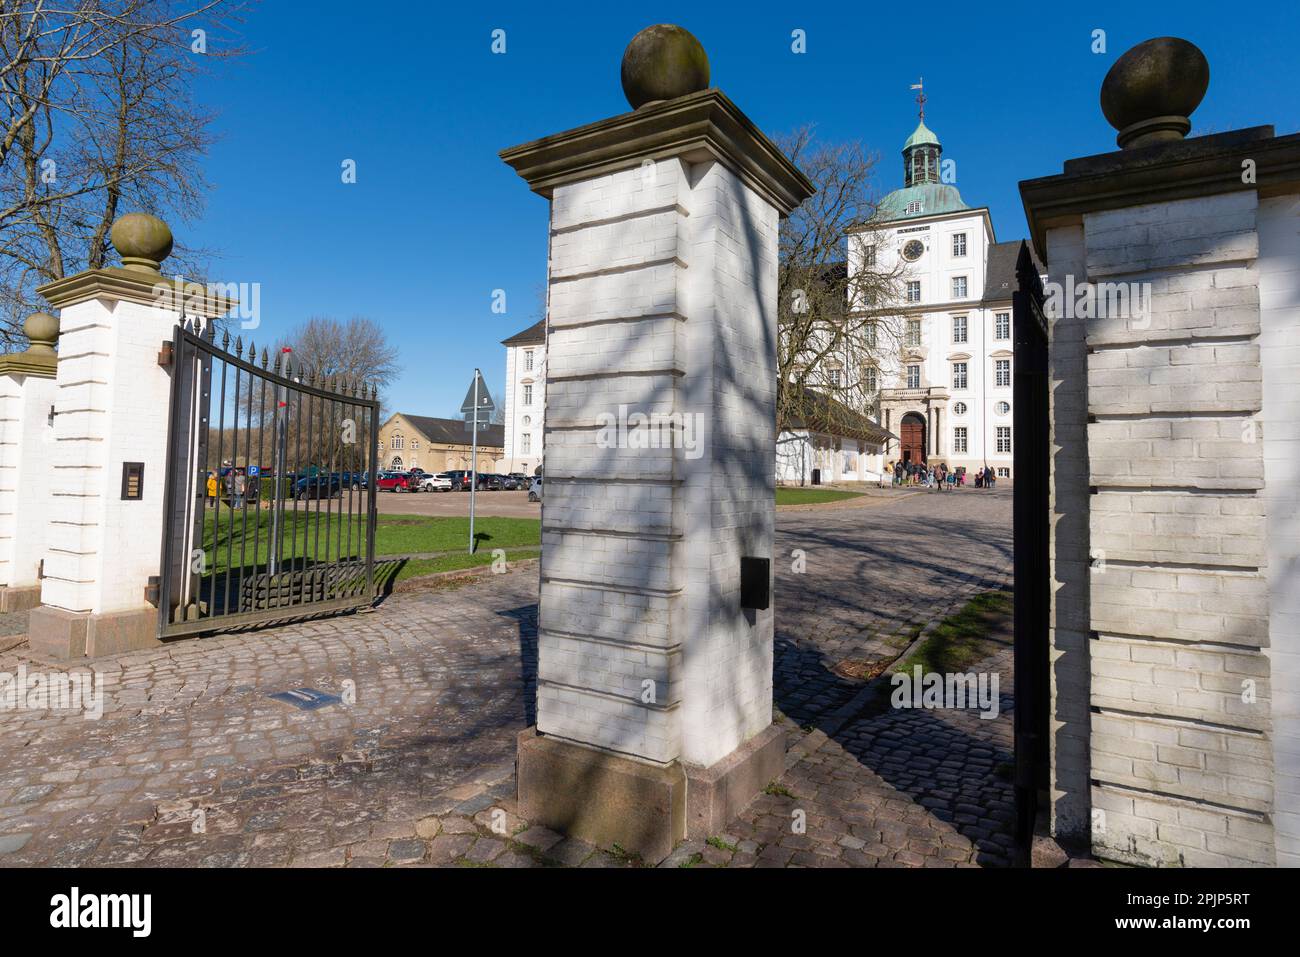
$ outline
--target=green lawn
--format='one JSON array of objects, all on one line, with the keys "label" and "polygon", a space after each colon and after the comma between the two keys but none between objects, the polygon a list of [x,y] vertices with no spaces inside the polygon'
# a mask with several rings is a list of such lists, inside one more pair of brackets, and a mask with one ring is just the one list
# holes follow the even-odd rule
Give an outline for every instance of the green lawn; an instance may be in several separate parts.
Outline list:
[{"label": "green lawn", "polygon": [[[478,518],[475,523],[476,555],[468,555],[469,518],[401,515],[378,515],[376,530],[376,557],[397,556],[437,552],[460,552],[447,558],[484,559],[483,563],[490,563],[492,549],[541,545],[539,519],[490,517]],[[318,514],[313,503],[283,512],[282,559],[310,556],[326,562],[363,552],[364,521],[362,517],[324,513],[324,502]],[[233,567],[264,562],[270,554],[271,520],[269,510],[231,510],[223,506],[218,516],[210,510],[206,513],[202,546],[209,557],[209,569],[219,571]],[[439,570],[465,566],[450,565]]]},{"label": "green lawn", "polygon": [[778,487],[776,491],[776,505],[817,504],[861,497],[862,493],[816,488]]},{"label": "green lawn", "polygon": [[[488,566],[495,560],[491,549],[486,547],[473,554],[464,552],[428,559],[412,559],[399,563],[385,563],[379,577],[381,590],[390,576],[393,582],[444,572]],[[508,566],[516,561],[538,557],[540,550],[535,547],[506,549],[505,557]]]}]

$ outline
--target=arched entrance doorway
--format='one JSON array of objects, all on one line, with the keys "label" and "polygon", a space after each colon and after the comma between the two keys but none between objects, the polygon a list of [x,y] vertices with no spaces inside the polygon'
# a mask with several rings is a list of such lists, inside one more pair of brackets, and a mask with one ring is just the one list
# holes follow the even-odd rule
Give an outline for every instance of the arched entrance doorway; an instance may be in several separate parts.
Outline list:
[{"label": "arched entrance doorway", "polygon": [[916,412],[908,412],[901,420],[899,433],[900,437],[900,450],[902,458],[905,463],[926,463],[926,437],[927,428],[925,418]]}]

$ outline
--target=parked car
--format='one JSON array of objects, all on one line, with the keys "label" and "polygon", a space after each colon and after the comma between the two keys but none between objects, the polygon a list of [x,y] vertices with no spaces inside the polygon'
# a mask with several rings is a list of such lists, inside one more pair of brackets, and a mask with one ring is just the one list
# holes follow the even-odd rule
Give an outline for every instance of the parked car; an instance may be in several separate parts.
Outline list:
[{"label": "parked car", "polygon": [[407,472],[388,472],[381,473],[377,481],[376,486],[378,491],[418,491],[418,478]]},{"label": "parked car", "polygon": [[450,480],[453,491],[468,491],[470,486],[470,473],[465,470],[450,470],[441,474],[445,475]]},{"label": "parked car", "polygon": [[519,490],[521,486],[518,480],[512,475],[496,475],[495,477],[499,482],[502,490],[511,491]]},{"label": "parked car", "polygon": [[450,492],[453,486],[450,478],[445,473],[436,475],[424,475],[419,484],[420,491],[439,492]]},{"label": "parked car", "polygon": [[295,499],[302,500],[341,497],[343,487],[338,475],[327,475],[322,473],[312,476],[307,476],[296,481],[293,487],[293,495]]},{"label": "parked car", "polygon": [[515,483],[515,487],[520,490],[527,490],[530,484],[530,477],[524,473],[519,472],[509,473],[509,478],[513,479]]},{"label": "parked car", "polygon": [[477,489],[485,491],[498,491],[504,489],[503,477],[489,473],[479,473],[477,479]]},{"label": "parked car", "polygon": [[531,502],[540,502],[542,499],[542,476],[534,476],[531,481],[528,492],[528,500]]},{"label": "parked car", "polygon": [[345,471],[340,473],[334,473],[344,488],[353,489],[361,489],[363,490],[368,488],[368,473],[364,471]]}]

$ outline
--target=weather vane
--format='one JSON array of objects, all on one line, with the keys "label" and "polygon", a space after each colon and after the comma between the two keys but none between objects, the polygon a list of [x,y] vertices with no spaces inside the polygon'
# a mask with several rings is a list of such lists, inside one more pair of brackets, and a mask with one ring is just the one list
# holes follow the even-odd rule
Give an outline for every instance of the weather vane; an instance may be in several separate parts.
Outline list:
[{"label": "weather vane", "polygon": [[923,77],[919,77],[918,83],[910,85],[910,89],[918,91],[916,101],[918,105],[919,117],[923,122],[924,118],[924,108],[927,98],[923,91]]}]

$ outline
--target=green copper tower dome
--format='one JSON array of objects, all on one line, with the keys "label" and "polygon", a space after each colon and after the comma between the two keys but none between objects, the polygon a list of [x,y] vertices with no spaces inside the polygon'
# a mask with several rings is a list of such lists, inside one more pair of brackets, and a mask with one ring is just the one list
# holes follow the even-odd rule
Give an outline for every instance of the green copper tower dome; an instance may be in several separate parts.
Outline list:
[{"label": "green copper tower dome", "polygon": [[[926,126],[922,107],[919,124],[905,142],[902,151],[904,162],[904,188],[889,193],[881,202],[878,213],[880,219],[887,221],[959,211],[971,208],[962,199],[956,187],[942,182],[940,161],[942,146],[936,134]],[[919,102],[924,103],[924,97],[918,97]]]}]

